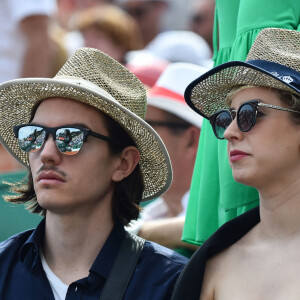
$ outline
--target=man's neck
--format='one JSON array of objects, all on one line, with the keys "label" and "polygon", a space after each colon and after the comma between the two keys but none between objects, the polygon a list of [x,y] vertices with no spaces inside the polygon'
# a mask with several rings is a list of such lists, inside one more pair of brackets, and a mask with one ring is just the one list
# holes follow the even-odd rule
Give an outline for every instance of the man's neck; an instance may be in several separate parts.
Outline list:
[{"label": "man's neck", "polygon": [[69,284],[81,278],[88,276],[89,270],[108,237],[113,227],[113,223],[112,218],[109,213],[105,214],[99,214],[93,213],[89,216],[67,215],[62,216],[47,212],[45,232],[45,238],[42,250],[46,261],[52,271],[65,283]]}]

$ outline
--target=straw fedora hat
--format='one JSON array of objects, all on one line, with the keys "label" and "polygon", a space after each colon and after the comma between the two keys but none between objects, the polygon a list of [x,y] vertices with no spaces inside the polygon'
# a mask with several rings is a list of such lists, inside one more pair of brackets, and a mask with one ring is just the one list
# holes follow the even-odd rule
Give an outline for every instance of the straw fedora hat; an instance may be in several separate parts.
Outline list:
[{"label": "straw fedora hat", "polygon": [[258,35],[247,57],[246,62],[234,61],[217,66],[194,81],[190,83],[185,92],[185,99],[188,105],[203,117],[208,118],[217,111],[226,108],[225,100],[227,95],[233,86],[242,85],[250,85],[277,88],[300,96],[300,32],[292,30],[273,28],[268,28],[262,30]]},{"label": "straw fedora hat", "polygon": [[0,85],[0,140],[4,147],[19,161],[29,168],[29,154],[20,150],[17,140],[14,136],[13,129],[15,125],[30,122],[35,108],[43,99],[54,97],[61,97],[70,98],[89,105],[101,111],[109,116],[122,126],[135,143],[140,153],[140,166],[144,189],[142,200],[147,200],[157,197],[167,190],[172,180],[172,171],[169,156],[163,142],[155,131],[144,121],[146,109],[146,92],[141,82],[127,69],[107,55],[98,50],[91,48],[80,48],[69,59],[54,78],[34,78],[18,79],[6,82]]},{"label": "straw fedora hat", "polygon": [[155,84],[150,90],[148,94],[148,105],[150,105],[168,112],[201,129],[202,125],[202,120],[203,118],[189,107],[184,100],[184,92],[189,83],[203,74],[208,71],[208,69],[200,66],[188,63],[180,62],[169,64],[163,72]]}]

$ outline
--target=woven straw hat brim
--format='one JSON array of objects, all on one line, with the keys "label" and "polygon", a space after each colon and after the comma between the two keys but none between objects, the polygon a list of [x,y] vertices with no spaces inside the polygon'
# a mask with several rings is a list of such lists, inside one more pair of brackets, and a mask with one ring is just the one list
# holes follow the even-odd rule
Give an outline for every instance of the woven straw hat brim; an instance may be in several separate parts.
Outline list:
[{"label": "woven straw hat brim", "polygon": [[263,69],[246,62],[236,61],[232,62],[225,63],[214,68],[189,84],[189,85],[185,91],[185,99],[188,105],[195,111],[204,117],[208,119],[211,115],[220,110],[227,108],[225,101],[227,96],[233,87],[239,85],[247,85],[267,87],[275,88],[286,91],[300,96],[300,90],[283,81],[277,77]]},{"label": "woven straw hat brim", "polygon": [[149,200],[157,197],[167,190],[171,183],[172,179],[172,171],[169,156],[161,139],[155,131],[141,118],[126,108],[105,92],[92,90],[90,86],[83,84],[78,84],[62,79],[31,78],[9,81],[0,86],[0,134],[1,142],[6,149],[19,161],[27,167],[29,166],[29,154],[20,150],[17,140],[14,136],[13,131],[13,127],[18,124],[27,123],[31,120],[34,109],[42,100],[53,97],[63,97],[73,99],[96,108],[108,115],[123,127],[136,144],[140,152],[140,167],[144,186],[144,190],[142,200]]}]

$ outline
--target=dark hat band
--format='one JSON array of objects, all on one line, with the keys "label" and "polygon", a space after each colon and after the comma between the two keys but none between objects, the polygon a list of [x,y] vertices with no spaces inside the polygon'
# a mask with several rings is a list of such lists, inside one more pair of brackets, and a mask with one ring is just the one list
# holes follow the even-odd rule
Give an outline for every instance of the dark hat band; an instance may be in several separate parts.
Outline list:
[{"label": "dark hat band", "polygon": [[300,73],[284,65],[278,63],[262,60],[250,60],[245,62],[248,64],[257,67],[263,72],[263,71],[276,79],[280,80],[280,81],[296,91],[298,93],[300,93]]},{"label": "dark hat band", "polygon": [[252,85],[270,87],[286,90],[286,91],[300,95],[300,76],[299,72],[280,64],[263,60],[250,60],[245,62],[241,61],[231,61],[217,66],[190,83],[186,89],[184,95],[186,103],[196,112],[202,116],[208,119],[210,115],[217,111],[226,107],[225,102],[226,96],[234,86],[241,85]]}]

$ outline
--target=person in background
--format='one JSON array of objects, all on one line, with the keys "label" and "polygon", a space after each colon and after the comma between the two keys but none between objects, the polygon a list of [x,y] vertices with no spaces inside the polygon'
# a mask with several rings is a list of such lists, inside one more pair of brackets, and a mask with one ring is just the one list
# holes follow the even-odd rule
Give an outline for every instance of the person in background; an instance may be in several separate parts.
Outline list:
[{"label": "person in background", "polygon": [[143,47],[149,44],[157,35],[157,34],[161,32],[162,28],[162,22],[164,14],[168,8],[168,2],[165,0],[116,0],[116,4],[117,4],[133,17],[137,22],[142,34],[143,43]]},{"label": "person in background", "polygon": [[74,13],[76,13],[81,10],[84,9],[103,4],[113,4],[115,0],[57,0],[58,12],[57,18],[60,25],[64,30],[69,30],[69,22],[72,17]]},{"label": "person in background", "polygon": [[[108,4],[113,4],[113,1],[107,0],[57,0],[57,6],[56,23],[53,29],[53,35],[55,40],[59,40],[59,44],[62,44],[66,50],[68,58],[79,48],[84,46],[84,41],[82,35],[79,31],[73,30],[71,25],[73,16],[83,10],[97,6]],[[52,77],[58,72],[55,72]]]},{"label": "person in background", "polygon": [[119,62],[124,63],[126,53],[129,51],[137,50],[142,48],[142,42],[141,33],[134,19],[128,14],[115,5],[104,4],[81,10],[72,17],[70,27],[74,30],[79,31],[82,35],[84,42],[84,46],[98,49],[109,55]]},{"label": "person in background", "polygon": [[56,0],[43,0],[39,1],[29,0],[2,0],[0,4],[0,83],[12,79],[23,77],[28,77],[49,76],[52,53],[51,52],[51,43],[48,30],[49,25],[56,9]]},{"label": "person in background", "polygon": [[140,81],[122,65],[101,51],[91,48],[79,48],[54,78],[31,78],[15,80],[3,83],[0,87],[0,136],[4,147],[29,169],[28,185],[16,186],[19,195],[8,197],[8,201],[27,204],[33,213],[42,214],[44,218],[35,230],[26,231],[10,238],[0,244],[0,299],[92,299],[130,299],[170,299],[175,282],[187,260],[182,256],[164,247],[129,234],[123,227],[139,216],[139,202],[158,197],[168,189],[172,178],[171,164],[166,148],[155,130],[144,121],[146,106],[146,92]]},{"label": "person in background", "polygon": [[178,280],[172,299],[208,300],[217,299],[299,299],[300,290],[297,278],[299,273],[300,221],[299,191],[300,151],[300,31],[275,28],[268,28],[260,31],[245,61],[233,61],[220,65],[190,84],[185,92],[187,104],[209,121],[215,136],[221,140],[226,139],[227,155],[234,179],[241,184],[255,187],[259,194],[260,202],[259,206],[226,223],[207,240],[194,255]]},{"label": "person in background", "polygon": [[214,24],[215,4],[215,0],[197,0],[192,7],[190,19],[189,24],[189,29],[204,38],[210,47],[210,48],[213,53],[213,30]]},{"label": "person in background", "polygon": [[[132,222],[128,230],[137,234],[142,237],[156,242],[170,248],[190,248],[195,251],[194,247],[182,242],[181,238],[189,194],[189,189],[192,176],[201,128],[202,120],[197,114],[186,105],[183,94],[188,83],[208,70],[199,66],[186,63],[174,63],[167,66],[155,84],[148,93],[148,100],[146,117],[146,121],[153,127],[154,127],[163,140],[170,155],[173,171],[173,181],[171,186],[167,192],[161,197],[145,206],[138,221]],[[183,254],[190,256],[190,251],[177,249]]]}]

